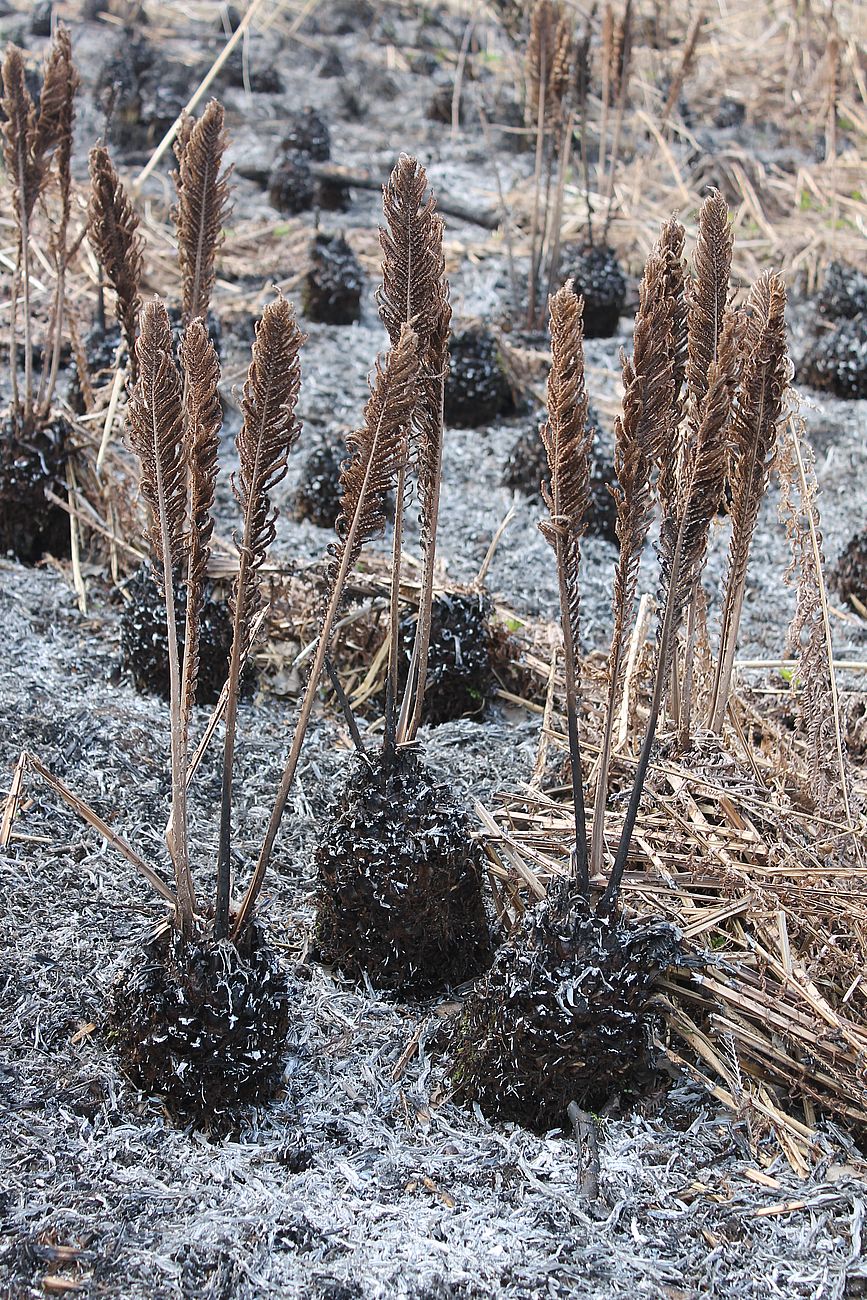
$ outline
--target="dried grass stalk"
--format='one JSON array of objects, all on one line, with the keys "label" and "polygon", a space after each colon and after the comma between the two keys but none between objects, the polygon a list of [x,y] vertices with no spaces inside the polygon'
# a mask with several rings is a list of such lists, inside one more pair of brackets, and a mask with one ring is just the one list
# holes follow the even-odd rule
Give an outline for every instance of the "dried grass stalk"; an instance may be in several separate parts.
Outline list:
[{"label": "dried grass stalk", "polygon": [[787,653],[797,657],[799,725],[807,743],[807,769],[809,797],[820,817],[852,827],[853,797],[851,767],[846,749],[833,658],[830,619],[824,579],[821,523],[817,499],[818,491],[812,451],[803,438],[802,420],[793,416],[788,420],[778,462],[781,490],[780,507],[793,553],[788,580],[797,572],[795,614],[787,636]]}]

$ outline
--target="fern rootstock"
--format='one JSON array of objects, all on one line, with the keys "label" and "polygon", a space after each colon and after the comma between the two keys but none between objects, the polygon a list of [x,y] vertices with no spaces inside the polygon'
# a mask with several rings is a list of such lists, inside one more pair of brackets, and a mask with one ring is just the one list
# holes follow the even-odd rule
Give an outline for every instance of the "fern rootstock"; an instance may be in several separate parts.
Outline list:
[{"label": "fern rootstock", "polygon": [[166,926],[130,955],[113,989],[109,1017],[109,1032],[132,1080],[143,1092],[162,1095],[175,1121],[196,1123],[218,1135],[231,1128],[242,1105],[270,1096],[281,1080],[293,999],[291,983],[258,923],[252,924],[237,945],[215,944],[207,934],[185,942],[175,928]]},{"label": "fern rootstock", "polygon": [[642,919],[630,921],[586,913],[577,901],[574,882],[565,879],[552,885],[546,900],[529,910],[450,1027],[448,1056],[451,1079],[458,1101],[478,1104],[487,1118],[515,1122],[540,1133],[566,1127],[566,1109],[573,1100],[583,1110],[598,1111],[619,1096],[625,1103],[644,1089],[652,1076],[648,1052],[648,1016],[657,977],[677,961],[681,943],[676,930],[663,921]]},{"label": "fern rootstock", "polygon": [[318,875],[316,938],[321,958],[355,981],[368,977],[375,986],[404,994],[421,995],[470,978],[489,966],[493,951],[481,891],[482,859],[470,833],[468,819],[452,804],[445,787],[437,782],[416,753],[401,748],[393,759],[381,753],[358,761],[322,835],[315,858]]}]

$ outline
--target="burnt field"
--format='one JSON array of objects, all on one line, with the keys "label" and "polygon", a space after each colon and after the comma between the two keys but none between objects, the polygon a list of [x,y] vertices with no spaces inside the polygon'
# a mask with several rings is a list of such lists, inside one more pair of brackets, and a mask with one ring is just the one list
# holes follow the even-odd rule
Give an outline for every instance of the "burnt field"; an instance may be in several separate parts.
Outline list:
[{"label": "burnt field", "polygon": [[293,1297],[845,1297],[862,1295],[867,1053],[864,670],[867,639],[867,71],[861,8],[650,5],[319,3],[18,3],[0,5],[3,99],[0,493],[0,943],[0,1290],[5,1296]]}]

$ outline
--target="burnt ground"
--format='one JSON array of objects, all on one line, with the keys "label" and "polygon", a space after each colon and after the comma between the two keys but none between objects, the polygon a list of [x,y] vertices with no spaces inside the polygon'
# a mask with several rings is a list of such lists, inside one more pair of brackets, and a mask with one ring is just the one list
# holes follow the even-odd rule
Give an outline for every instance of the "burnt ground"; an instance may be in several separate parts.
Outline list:
[{"label": "burnt ground", "polygon": [[[532,1297],[855,1296],[864,1291],[862,1167],[847,1135],[823,1122],[818,1164],[806,1182],[794,1178],[774,1147],[760,1145],[757,1180],[750,1115],[734,1116],[683,1078],[637,1113],[600,1121],[600,1198],[582,1202],[572,1139],[492,1124],[451,1104],[431,1039],[441,1016],[437,1004],[402,1005],[347,986],[306,958],[312,912],[311,847],[349,760],[343,724],[323,712],[309,739],[263,906],[272,937],[298,974],[298,998],[283,1090],[273,1105],[247,1113],[237,1133],[219,1142],[171,1127],[158,1099],[142,1097],[124,1078],[104,1034],[106,996],[126,951],[161,915],[137,877],[32,776],[17,838],[0,860],[3,894],[0,982],[1,1291],[10,1298],[46,1294],[66,1280],[84,1295],[130,1297]],[[90,613],[79,613],[67,570],[51,562],[33,569],[0,560],[0,767],[9,773],[21,747],[31,748],[140,849],[160,864],[168,794],[166,715],[160,702],[137,695],[117,670],[119,603],[99,574],[90,574]],[[312,102],[330,118],[334,161],[385,176],[398,147],[417,152],[441,193],[488,209],[497,201],[490,153],[472,122],[456,135],[423,114],[440,73],[436,52],[459,48],[464,24],[455,15],[322,3],[301,30],[306,42],[254,36],[249,63],[274,62],[286,85],[279,95],[222,89],[238,172],[268,168],[288,109]],[[503,464],[528,412],[479,430],[450,430],[446,440],[442,549],[449,579],[471,581],[512,498],[500,483]],[[424,732],[425,753],[460,796],[484,799],[529,774],[539,730],[535,716],[491,710],[482,722],[462,721]],[[867,406],[804,393],[804,413],[816,452],[826,556],[832,561],[864,520]],[[366,375],[383,340],[370,279],[358,326],[309,326],[302,407],[309,429],[354,423],[364,399]],[[241,870],[255,852],[287,745],[292,704],[261,690],[241,708],[236,846]],[[759,524],[741,641],[745,657],[782,656],[793,600],[781,577],[788,559],[773,486]],[[521,499],[489,572],[489,587],[521,613],[552,617],[557,594],[549,549],[537,531],[538,503]],[[507,315],[508,278],[502,246],[473,225],[448,219],[449,261],[457,317]],[[163,58],[198,68],[214,58],[213,4],[153,31]],[[588,542],[582,607],[587,647],[605,646],[614,547]],[[105,24],[74,22],[73,34],[86,88],[76,156],[79,177],[99,118],[88,96],[107,40]],[[215,851],[218,763],[211,753],[196,780],[191,833],[203,882]],[[268,244],[268,268],[219,286],[215,308],[238,322],[262,300],[261,281],[293,276]],[[322,213],[322,229],[341,231],[374,266],[377,196],[357,189],[347,214]],[[618,348],[629,341],[625,317],[618,337],[587,344],[594,398],[616,399]],[[307,560],[323,555],[329,534],[283,513],[274,556]],[[255,180],[238,176],[237,225],[282,221]],[[839,657],[862,657],[866,625],[842,610],[833,623]],[[721,524],[705,579],[712,606],[724,568],[725,524]],[[794,355],[804,343],[812,311],[795,290],[791,316]],[[503,151],[497,162],[507,183],[529,173],[530,159]],[[237,377],[247,346],[240,329],[227,340],[226,371]],[[220,497],[220,529],[227,535],[234,522],[227,490]],[[318,75],[332,48],[344,67],[339,78]],[[428,50],[435,65],[393,57],[394,50]],[[147,191],[157,207],[167,192],[159,176]],[[298,463],[279,494],[287,505]],[[230,403],[226,434],[238,424]]]}]

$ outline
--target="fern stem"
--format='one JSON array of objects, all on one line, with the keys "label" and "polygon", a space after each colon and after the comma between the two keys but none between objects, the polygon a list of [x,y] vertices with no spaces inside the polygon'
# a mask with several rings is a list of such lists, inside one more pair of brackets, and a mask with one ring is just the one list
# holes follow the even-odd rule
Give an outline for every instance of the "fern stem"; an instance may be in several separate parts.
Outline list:
[{"label": "fern stem", "polygon": [[557,561],[564,653],[564,663],[567,717],[567,729],[571,766],[571,777],[575,831],[575,850],[576,872],[580,891],[586,896],[589,891],[588,857],[586,831],[586,821],[578,714],[577,665],[569,608],[569,593],[566,581],[566,565],[563,553],[563,539],[561,535],[557,544]]},{"label": "fern stem", "polygon": [[436,470],[432,476],[429,500],[428,535],[424,556],[418,618],[413,656],[416,663],[414,685],[412,665],[408,674],[404,704],[408,703],[412,686],[412,712],[408,724],[404,723],[404,707],[402,706],[398,738],[399,742],[411,742],[415,737],[421,722],[426,686],[431,634],[434,578],[441,485],[443,412],[444,408],[445,371],[439,381],[436,422],[440,432]]}]

